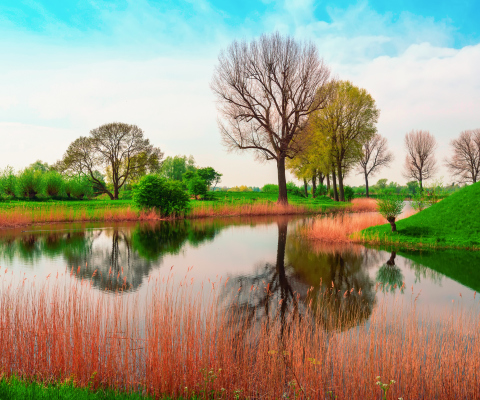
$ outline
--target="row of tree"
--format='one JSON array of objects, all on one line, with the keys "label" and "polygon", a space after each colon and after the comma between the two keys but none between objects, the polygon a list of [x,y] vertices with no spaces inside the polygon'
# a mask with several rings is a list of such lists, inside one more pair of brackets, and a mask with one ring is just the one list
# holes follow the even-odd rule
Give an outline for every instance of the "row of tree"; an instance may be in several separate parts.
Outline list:
[{"label": "row of tree", "polygon": [[218,184],[222,175],[211,167],[201,168],[196,167],[193,157],[182,156],[168,157],[163,161],[163,153],[146,139],[142,130],[136,126],[122,123],[109,123],[92,130],[89,136],[79,138],[71,143],[62,159],[53,165],[38,161],[16,174],[11,167],[7,167],[0,176],[0,194],[11,197],[34,198],[38,196],[61,197],[63,196],[81,198],[105,194],[113,200],[119,198],[120,191],[133,186],[144,176],[150,174],[159,175],[168,180],[181,182],[183,188],[196,197],[204,195]]},{"label": "row of tree", "polygon": [[[211,86],[217,100],[219,115],[219,126],[223,143],[230,151],[253,151],[259,160],[275,160],[277,165],[279,194],[278,203],[288,203],[285,170],[290,169],[297,178],[304,181],[305,189],[310,179],[315,193],[317,178],[322,186],[326,178],[327,188],[332,187],[335,200],[345,200],[344,177],[355,168],[364,174],[368,197],[368,178],[393,161],[393,154],[387,150],[387,141],[377,133],[376,125],[379,115],[379,111],[372,96],[364,89],[356,87],[350,81],[339,81],[331,77],[330,70],[319,56],[316,46],[312,43],[300,43],[291,38],[275,33],[249,41],[235,41],[224,51],[220,53]],[[422,191],[423,181],[433,176],[436,165],[433,153],[437,144],[432,135],[425,131],[412,131],[406,135],[405,142],[407,153],[404,173],[407,178],[417,180]],[[445,162],[452,173],[464,181],[476,182],[480,165],[480,134],[478,130],[463,132],[452,144],[454,155]]]}]

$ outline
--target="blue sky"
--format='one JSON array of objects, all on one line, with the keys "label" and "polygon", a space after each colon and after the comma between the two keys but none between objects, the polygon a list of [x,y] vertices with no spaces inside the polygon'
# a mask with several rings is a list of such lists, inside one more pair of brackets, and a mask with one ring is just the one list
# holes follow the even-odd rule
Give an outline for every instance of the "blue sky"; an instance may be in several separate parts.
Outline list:
[{"label": "blue sky", "polygon": [[[411,129],[429,129],[438,138],[438,161],[448,152],[448,142],[462,130],[480,127],[477,106],[480,100],[480,33],[478,27],[480,1],[349,1],[316,2],[307,0],[263,1],[167,1],[43,1],[1,0],[0,8],[0,136],[5,144],[0,149],[0,169],[9,164],[19,169],[38,159],[50,162],[59,159],[71,141],[103,123],[118,120],[139,125],[150,139],[168,155],[193,153],[199,165],[211,165],[224,173],[223,183],[227,185],[259,185],[275,181],[275,165],[257,165],[251,156],[226,154],[221,146],[216,121],[216,110],[209,84],[219,51],[235,39],[249,39],[275,30],[315,43],[335,76],[352,81],[372,93],[381,111],[379,130],[397,151],[396,165],[380,174],[399,182],[404,181],[400,173],[404,155],[401,149],[404,134]],[[347,182],[360,185],[361,178],[352,173]],[[439,174],[446,182],[450,179],[442,169]]]}]

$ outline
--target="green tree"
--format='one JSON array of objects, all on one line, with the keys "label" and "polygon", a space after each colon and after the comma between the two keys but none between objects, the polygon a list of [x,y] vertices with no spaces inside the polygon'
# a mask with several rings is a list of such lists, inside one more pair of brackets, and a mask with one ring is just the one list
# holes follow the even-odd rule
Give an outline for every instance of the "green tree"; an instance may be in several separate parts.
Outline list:
[{"label": "green tree", "polygon": [[[341,81],[333,83],[334,95],[330,98],[326,107],[312,114],[311,121],[312,130],[316,133],[317,138],[314,142],[317,147],[323,148],[322,151],[327,151],[329,161],[331,162],[331,169],[335,199],[345,200],[343,179],[346,175],[358,162],[362,155],[362,145],[377,133],[376,125],[379,115],[379,111],[373,98],[366,90],[355,86],[350,81]],[[336,181],[338,177],[339,194],[336,193]]]},{"label": "green tree", "polygon": [[14,197],[16,193],[16,182],[17,178],[14,171],[13,167],[7,166],[0,175],[0,194],[7,196]]},{"label": "green tree", "polygon": [[382,216],[386,218],[389,223],[391,224],[392,232],[396,232],[396,222],[395,224],[396,218],[402,213],[405,203],[404,205],[403,199],[398,199],[400,198],[396,197],[386,197],[377,201],[378,207],[378,211]]},{"label": "green tree", "polygon": [[160,175],[166,178],[171,180],[182,181],[184,174],[188,171],[195,172],[195,161],[192,155],[188,156],[190,157],[185,156],[177,155],[173,157],[169,156],[164,160],[160,169]]},{"label": "green tree", "polygon": [[196,171],[199,177],[205,181],[207,185],[209,190],[214,189],[219,182],[220,182],[222,174],[221,174],[216,171],[211,167],[207,167],[203,168],[198,168]]},{"label": "green tree", "polygon": [[28,167],[30,169],[42,172],[48,172],[51,168],[48,163],[44,162],[40,161],[42,160],[37,160]]},{"label": "green tree", "polygon": [[202,179],[196,172],[189,180],[188,178],[187,184],[188,190],[190,194],[195,196],[195,200],[196,198],[197,200],[199,195],[205,196],[207,193],[208,188],[207,183],[204,179]]},{"label": "green tree", "polygon": [[44,190],[46,195],[51,196],[59,196],[64,190],[65,183],[62,175],[59,172],[51,170],[53,171],[46,172],[43,177],[44,183]]},{"label": "green tree", "polygon": [[39,170],[35,170],[30,168],[26,168],[21,172],[17,178],[16,183],[16,193],[18,197],[23,197],[32,199],[34,198],[43,191],[43,173]]}]

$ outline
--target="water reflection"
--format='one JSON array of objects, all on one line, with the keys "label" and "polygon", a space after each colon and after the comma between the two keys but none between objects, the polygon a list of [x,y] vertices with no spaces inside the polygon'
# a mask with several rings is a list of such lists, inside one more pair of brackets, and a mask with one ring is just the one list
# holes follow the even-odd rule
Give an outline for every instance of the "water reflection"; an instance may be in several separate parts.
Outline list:
[{"label": "water reflection", "polygon": [[232,314],[241,310],[243,315],[248,315],[248,326],[253,326],[257,322],[279,317],[283,327],[286,317],[305,316],[308,308],[312,315],[320,321],[323,326],[328,327],[334,326],[340,329],[346,329],[359,324],[368,318],[372,312],[375,301],[374,283],[364,268],[365,260],[364,254],[368,254],[356,248],[341,246],[331,246],[313,251],[309,243],[301,240],[294,234],[288,235],[288,224],[286,220],[277,221],[278,235],[277,249],[275,262],[258,263],[253,274],[230,276],[222,297],[227,305],[232,308]]},{"label": "water reflection", "polygon": [[395,261],[396,256],[396,252],[392,250],[389,260],[387,260],[377,272],[376,277],[376,282],[380,285],[382,292],[387,292],[389,291],[394,292],[398,287],[403,294],[404,290],[404,276],[400,268],[396,266]]}]

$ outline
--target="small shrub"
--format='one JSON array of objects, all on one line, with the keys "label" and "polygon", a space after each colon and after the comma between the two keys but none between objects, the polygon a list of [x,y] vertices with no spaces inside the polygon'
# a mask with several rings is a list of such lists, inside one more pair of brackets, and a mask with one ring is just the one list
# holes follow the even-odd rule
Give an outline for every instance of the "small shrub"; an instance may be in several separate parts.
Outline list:
[{"label": "small shrub", "polygon": [[63,178],[61,174],[56,171],[51,171],[46,173],[45,173],[43,178],[44,180],[44,190],[46,195],[51,196],[59,196],[64,190],[65,183]]},{"label": "small shrub", "polygon": [[378,205],[378,211],[382,216],[386,218],[389,223],[390,223],[392,228],[392,232],[396,232],[396,225],[395,221],[397,216],[401,214],[405,205],[402,199],[396,196],[394,197],[389,197],[378,199],[377,203]]},{"label": "small shrub", "polygon": [[344,186],[344,192],[345,200],[349,202],[352,201],[355,196],[355,194],[353,188],[349,186]]},{"label": "small shrub", "polygon": [[261,191],[265,193],[274,193],[278,194],[279,193],[279,189],[278,185],[274,184],[267,184],[262,187]]},{"label": "small shrub", "polygon": [[25,168],[19,175],[16,181],[16,193],[18,197],[23,197],[32,199],[43,192],[43,175],[41,171],[29,168]]},{"label": "small shrub", "polygon": [[135,187],[133,196],[134,202],[139,208],[146,209],[158,209],[162,215],[170,215],[174,213],[180,214],[186,212],[189,207],[189,199],[188,194],[184,191],[180,182],[176,181],[169,181],[157,175],[148,175],[143,177]]}]

